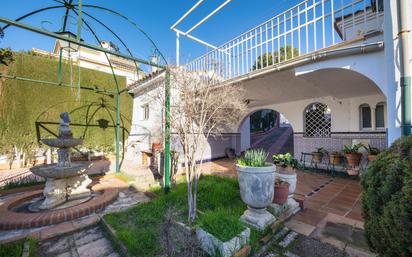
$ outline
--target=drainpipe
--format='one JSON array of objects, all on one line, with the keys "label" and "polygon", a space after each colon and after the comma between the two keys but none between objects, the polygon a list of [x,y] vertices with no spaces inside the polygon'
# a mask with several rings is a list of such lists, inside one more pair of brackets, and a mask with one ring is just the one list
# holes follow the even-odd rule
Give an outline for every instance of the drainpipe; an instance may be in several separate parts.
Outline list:
[{"label": "drainpipe", "polygon": [[398,29],[399,51],[400,82],[401,92],[401,130],[402,136],[407,136],[411,134],[411,81],[409,59],[409,42],[408,44],[409,31],[407,23],[408,15],[407,17],[408,9],[408,0],[398,0],[397,17],[398,15]]}]

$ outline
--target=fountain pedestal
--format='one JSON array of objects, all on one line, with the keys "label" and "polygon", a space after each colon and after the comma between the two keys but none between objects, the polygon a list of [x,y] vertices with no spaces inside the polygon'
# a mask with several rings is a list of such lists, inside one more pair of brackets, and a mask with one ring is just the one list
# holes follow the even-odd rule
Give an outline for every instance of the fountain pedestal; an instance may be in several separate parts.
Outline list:
[{"label": "fountain pedestal", "polygon": [[32,167],[30,170],[37,175],[46,178],[46,184],[43,193],[45,199],[39,207],[39,209],[46,210],[51,209],[68,201],[73,200],[90,197],[92,192],[87,187],[91,182],[91,181],[87,174],[87,169],[91,166],[91,162],[71,163],[71,159],[70,148],[82,144],[84,140],[73,138],[69,125],[70,120],[67,113],[63,113],[59,116],[61,117],[59,137],[54,139],[46,139],[40,140],[46,145],[53,147],[58,148],[58,163],[56,164],[45,165]]}]

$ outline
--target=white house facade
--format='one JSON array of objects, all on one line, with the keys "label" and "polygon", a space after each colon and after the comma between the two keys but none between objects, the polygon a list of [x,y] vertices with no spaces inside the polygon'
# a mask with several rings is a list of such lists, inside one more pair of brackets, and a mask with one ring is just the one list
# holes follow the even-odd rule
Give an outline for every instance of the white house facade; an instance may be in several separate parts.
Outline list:
[{"label": "white house facade", "polygon": [[[360,142],[384,149],[400,136],[400,79],[398,37],[398,8],[395,1],[350,0],[339,6],[335,0],[303,1],[296,6],[228,42],[187,64],[181,66],[190,72],[201,74],[213,74],[218,77],[216,85],[234,84],[245,89],[248,105],[248,112],[239,123],[226,131],[222,138],[208,142],[209,150],[203,158],[210,159],[224,157],[226,147],[235,149],[238,154],[251,147],[249,115],[257,110],[272,109],[282,114],[290,123],[293,129],[294,158],[300,159],[303,153],[313,152],[315,148],[322,147],[329,151],[341,151],[344,145],[352,145]],[[150,151],[152,143],[163,143],[163,111],[160,106],[151,101],[148,95],[156,90],[163,90],[164,85],[161,81],[165,73],[157,73],[131,86],[129,92],[134,95],[134,110],[130,140],[134,150],[127,158],[141,160],[141,151]],[[412,14],[412,2],[408,0],[408,11]],[[412,15],[408,15],[409,28],[412,23]],[[407,46],[412,54],[412,44]],[[287,47],[293,49],[288,54]]]}]

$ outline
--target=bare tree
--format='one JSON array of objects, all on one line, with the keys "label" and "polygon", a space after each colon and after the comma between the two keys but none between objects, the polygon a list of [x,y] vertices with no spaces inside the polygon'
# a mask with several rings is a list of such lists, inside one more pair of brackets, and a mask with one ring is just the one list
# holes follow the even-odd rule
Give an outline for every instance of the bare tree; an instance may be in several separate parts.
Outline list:
[{"label": "bare tree", "polygon": [[246,104],[244,100],[244,89],[238,85],[232,85],[216,86],[213,82],[217,79],[210,75],[186,72],[182,69],[175,69],[171,71],[171,83],[170,87],[171,97],[170,124],[172,133],[177,135],[177,140],[181,145],[184,159],[186,175],[188,195],[187,195],[189,211],[188,218],[190,224],[196,219],[198,181],[202,171],[202,166],[204,155],[208,142],[211,137],[221,137],[223,132],[233,127],[239,120],[246,110]]}]

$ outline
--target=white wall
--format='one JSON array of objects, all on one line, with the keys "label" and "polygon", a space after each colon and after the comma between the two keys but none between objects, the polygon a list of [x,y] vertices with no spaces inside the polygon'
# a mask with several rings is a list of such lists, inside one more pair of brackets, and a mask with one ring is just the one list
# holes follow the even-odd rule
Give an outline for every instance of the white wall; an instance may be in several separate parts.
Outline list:
[{"label": "white wall", "polygon": [[[295,101],[286,103],[261,106],[250,109],[250,114],[257,110],[264,109],[271,109],[279,112],[284,115],[286,119],[290,122],[294,132],[303,132],[304,123],[303,120],[303,115],[304,111],[309,104],[319,102],[327,105],[331,109],[332,123],[331,132],[360,132],[359,119],[359,106],[363,104],[368,104],[372,107],[376,106],[377,103],[386,102],[386,98],[382,95],[377,95],[339,99],[328,97],[312,98],[299,101]],[[238,127],[244,126],[242,124],[238,124]],[[387,124],[387,118],[384,123]]]},{"label": "white wall", "polygon": [[[388,118],[389,122],[388,127],[388,140],[389,144],[401,136],[400,124],[401,119],[400,96],[400,89],[399,85],[400,79],[399,64],[398,31],[397,1],[385,0],[384,2],[385,10],[384,33],[385,45],[385,76],[385,82],[387,86],[387,90],[386,94],[388,98]],[[412,30],[412,1],[408,1],[408,24],[409,30]],[[412,33],[409,33],[409,52],[412,53]]]}]

